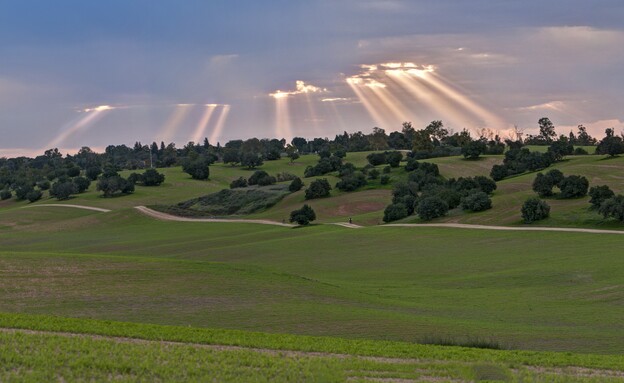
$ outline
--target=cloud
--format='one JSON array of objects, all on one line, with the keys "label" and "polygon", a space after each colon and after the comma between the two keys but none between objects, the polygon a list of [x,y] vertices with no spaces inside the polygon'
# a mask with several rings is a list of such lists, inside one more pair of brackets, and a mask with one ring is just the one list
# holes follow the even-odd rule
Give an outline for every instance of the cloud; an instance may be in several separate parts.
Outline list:
[{"label": "cloud", "polygon": [[237,54],[225,54],[221,55],[215,55],[210,58],[210,63],[213,65],[224,65],[229,63],[238,58],[240,56]]},{"label": "cloud", "polygon": [[312,93],[324,93],[329,91],[325,88],[321,88],[305,82],[301,80],[297,80],[295,90],[287,91],[276,90],[276,91],[268,95],[276,99],[285,98],[294,95]]}]

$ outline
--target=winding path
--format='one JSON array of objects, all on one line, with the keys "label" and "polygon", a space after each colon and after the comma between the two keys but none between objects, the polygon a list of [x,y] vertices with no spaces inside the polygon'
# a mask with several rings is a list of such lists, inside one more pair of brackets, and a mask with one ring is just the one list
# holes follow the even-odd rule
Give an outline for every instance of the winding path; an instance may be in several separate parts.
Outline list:
[{"label": "winding path", "polygon": [[135,206],[134,208],[144,214],[156,219],[168,221],[187,222],[201,222],[224,223],[250,223],[279,226],[288,227],[295,227],[295,225],[267,220],[245,219],[232,219],[210,218],[197,218],[181,217],[161,212],[142,206]]},{"label": "winding path", "polygon": [[101,212],[109,212],[112,210],[101,208],[81,205],[67,204],[34,204],[36,205],[31,205],[25,206],[22,208],[44,207],[61,207],[76,208],[80,209],[96,211]]}]

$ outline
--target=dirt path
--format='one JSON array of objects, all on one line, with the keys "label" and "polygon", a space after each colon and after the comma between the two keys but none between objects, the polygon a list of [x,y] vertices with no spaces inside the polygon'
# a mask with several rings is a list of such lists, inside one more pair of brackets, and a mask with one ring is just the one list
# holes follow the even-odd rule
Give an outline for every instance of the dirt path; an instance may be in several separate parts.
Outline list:
[{"label": "dirt path", "polygon": [[192,218],[175,216],[170,214],[159,212],[143,206],[135,206],[135,208],[142,213],[156,219],[168,221],[187,222],[201,222],[224,223],[250,223],[279,226],[288,227],[294,227],[295,225],[266,220],[244,219],[230,219],[208,218]]},{"label": "dirt path", "polygon": [[112,210],[101,208],[88,206],[69,204],[34,204],[36,205],[31,205],[25,206],[22,208],[44,207],[61,207],[76,208],[80,209],[96,211],[101,212],[109,212]]},{"label": "dirt path", "polygon": [[624,231],[595,229],[575,228],[547,227],[523,227],[501,226],[495,226],[471,224],[447,223],[431,223],[427,224],[389,224],[383,225],[380,227],[441,227],[467,229],[490,230],[513,231],[543,231],[566,232],[592,233],[599,234],[624,234]]},{"label": "dirt path", "polygon": [[364,226],[362,226],[350,223],[342,222],[338,222],[334,223],[328,223],[328,224],[340,226],[344,227],[349,228],[355,229],[364,228]]}]

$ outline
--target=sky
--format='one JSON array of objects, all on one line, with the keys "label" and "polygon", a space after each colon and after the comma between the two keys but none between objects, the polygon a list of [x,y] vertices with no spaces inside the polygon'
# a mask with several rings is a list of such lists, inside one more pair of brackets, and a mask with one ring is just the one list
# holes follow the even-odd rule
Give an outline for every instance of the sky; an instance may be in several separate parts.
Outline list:
[{"label": "sky", "polygon": [[63,152],[74,152],[84,145],[101,151],[108,145],[174,141],[178,147],[207,138],[213,144],[248,138],[332,137],[344,131],[369,133],[376,126],[389,132],[401,129],[401,123],[410,120],[417,129],[436,119],[452,130],[468,129],[476,137],[484,128],[506,137],[515,125],[526,134],[536,134],[540,117],[549,117],[562,135],[582,124],[598,138],[611,126],[619,133],[624,126],[624,3],[620,0],[526,0],[522,1],[500,0],[316,0],[300,1],[214,0],[206,1],[118,0],[96,1],[72,0],[9,0],[0,2],[0,156],[32,155],[57,146]]}]

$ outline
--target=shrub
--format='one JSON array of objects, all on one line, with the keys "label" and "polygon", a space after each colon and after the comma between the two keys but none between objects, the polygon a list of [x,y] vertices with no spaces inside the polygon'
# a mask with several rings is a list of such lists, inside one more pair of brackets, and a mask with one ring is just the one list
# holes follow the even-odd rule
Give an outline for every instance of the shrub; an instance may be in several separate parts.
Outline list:
[{"label": "shrub", "polygon": [[383,169],[383,173],[386,174],[392,173],[391,172],[391,166],[385,166]]},{"label": "shrub", "polygon": [[479,191],[474,193],[473,193],[466,196],[461,199],[461,203],[462,209],[475,212],[482,211],[492,208],[491,200],[485,192]]},{"label": "shrub", "polygon": [[82,193],[86,191],[90,186],[91,182],[88,178],[84,177],[75,177],[72,181],[76,188],[76,192],[78,193]]},{"label": "shrub", "polygon": [[33,189],[26,194],[26,199],[28,199],[31,203],[41,199],[42,195],[42,194],[41,190],[35,189]]},{"label": "shrub", "polygon": [[385,174],[380,177],[380,183],[383,185],[385,185],[389,183],[390,181],[390,176],[386,174]]},{"label": "shrub", "polygon": [[387,163],[387,156],[385,152],[375,152],[377,153],[372,153],[368,155],[366,157],[370,165],[375,166],[381,165]]},{"label": "shrub", "polygon": [[537,193],[541,197],[545,197],[552,196],[553,192],[552,190],[554,186],[552,178],[542,173],[538,173],[532,184],[532,190]]},{"label": "shrub", "polygon": [[560,184],[560,191],[561,189],[560,197],[565,199],[566,198],[577,198],[585,196],[587,194],[589,186],[589,182],[585,177],[576,175],[571,175],[563,179]]},{"label": "shrub", "polygon": [[495,181],[499,181],[505,178],[508,174],[507,167],[504,165],[493,165],[493,166],[490,173],[490,177]]},{"label": "shrub", "polygon": [[50,182],[47,180],[43,180],[38,182],[37,183],[37,188],[38,186],[40,190],[49,190],[51,186]]},{"label": "shrub", "polygon": [[595,186],[590,188],[588,193],[591,198],[590,199],[591,209],[598,209],[604,201],[615,196],[615,193],[606,185],[602,185],[600,186]]},{"label": "shrub", "polygon": [[490,178],[483,176],[475,176],[474,179],[479,185],[480,190],[487,194],[492,194],[497,188],[496,182]]},{"label": "shrub", "polygon": [[4,189],[0,191],[0,200],[6,200],[11,198],[12,197],[12,193],[11,191],[7,189]]},{"label": "shrub", "polygon": [[475,140],[465,145],[461,148],[461,152],[463,156],[467,159],[473,160],[478,159],[479,156],[484,153],[487,149],[486,143],[481,140]]},{"label": "shrub", "polygon": [[248,181],[248,185],[256,185],[258,184],[260,179],[267,177],[269,177],[269,175],[266,171],[262,170],[257,170],[249,177]]},{"label": "shrub", "polygon": [[163,183],[165,179],[165,175],[161,173],[160,173],[155,169],[147,169],[143,174],[141,178],[142,184],[145,186],[158,186]]},{"label": "shrub", "polygon": [[448,205],[445,201],[438,197],[427,197],[420,200],[415,210],[420,218],[426,221],[439,217],[446,215],[449,209]]},{"label": "shrub", "polygon": [[584,148],[578,147],[576,149],[575,147],[573,154],[576,155],[587,155],[589,154]]},{"label": "shrub", "polygon": [[291,182],[289,186],[289,191],[294,193],[295,192],[301,190],[301,189],[304,185],[302,181],[299,177],[295,177]]},{"label": "shrub", "polygon": [[76,177],[80,175],[80,168],[75,166],[71,166],[73,167],[68,168],[66,173],[68,177]]},{"label": "shrub", "polygon": [[600,214],[602,214],[604,218],[614,218],[621,222],[624,222],[624,196],[618,195],[605,200],[600,206],[598,210]]},{"label": "shrub", "polygon": [[430,185],[425,187],[421,196],[423,198],[436,196],[440,198],[445,201],[449,205],[449,209],[453,209],[459,206],[461,201],[462,195],[457,191],[451,188],[445,186],[439,185]]},{"label": "shrub", "polygon": [[237,179],[233,180],[230,184],[230,188],[232,189],[239,188],[243,188],[248,186],[248,184],[247,179],[246,179],[242,176]]},{"label": "shrub", "polygon": [[101,176],[96,186],[96,191],[102,191],[104,197],[111,197],[118,192],[122,194],[128,194],[133,193],[135,189],[135,185],[131,182],[127,180],[116,174],[115,175]]},{"label": "shrub", "polygon": [[206,158],[202,157],[198,157],[193,160],[188,159],[184,161],[182,165],[183,171],[189,174],[193,179],[204,180],[208,179],[210,174],[209,166],[209,162]]},{"label": "shrub", "polygon": [[314,211],[308,204],[304,204],[302,208],[298,210],[295,210],[290,213],[290,222],[295,222],[299,225],[308,225],[312,221],[316,220],[316,216]]},{"label": "shrub", "polygon": [[522,217],[525,223],[530,223],[547,218],[550,212],[550,206],[544,201],[536,197],[531,197],[524,202],[521,211]]},{"label": "shrub", "polygon": [[257,184],[260,186],[265,186],[272,185],[276,183],[276,178],[272,176],[268,175],[260,178],[259,177]]},{"label": "shrub", "polygon": [[375,169],[371,169],[368,173],[368,178],[372,180],[379,178],[380,173],[379,170]]},{"label": "shrub", "polygon": [[414,158],[410,158],[407,160],[407,164],[405,166],[405,170],[409,172],[418,169],[420,163]]},{"label": "shrub", "polygon": [[73,182],[69,181],[58,181],[53,184],[50,190],[50,196],[54,197],[58,200],[64,200],[69,199],[72,194],[76,194],[78,191],[77,186]]},{"label": "shrub", "polygon": [[386,163],[391,167],[397,167],[401,164],[400,163],[403,158],[403,154],[401,152],[397,151],[391,151],[386,153]]},{"label": "shrub", "polygon": [[98,166],[92,166],[87,168],[85,173],[86,177],[93,181],[97,179],[98,176],[102,173],[102,169]]},{"label": "shrub", "polygon": [[395,204],[391,204],[386,207],[384,211],[383,222],[390,222],[402,219],[408,216],[408,211],[404,203],[397,203]]},{"label": "shrub", "polygon": [[305,199],[313,199],[327,197],[331,194],[330,193],[331,187],[327,179],[317,179],[312,182],[305,192]]},{"label": "shrub", "polygon": [[289,173],[285,172],[281,172],[276,175],[277,182],[280,182],[291,181],[298,177],[296,175]]},{"label": "shrub", "polygon": [[362,172],[358,171],[353,173],[345,176],[336,184],[336,188],[340,190],[350,192],[348,191],[353,191],[361,187],[366,185],[366,178]]}]

